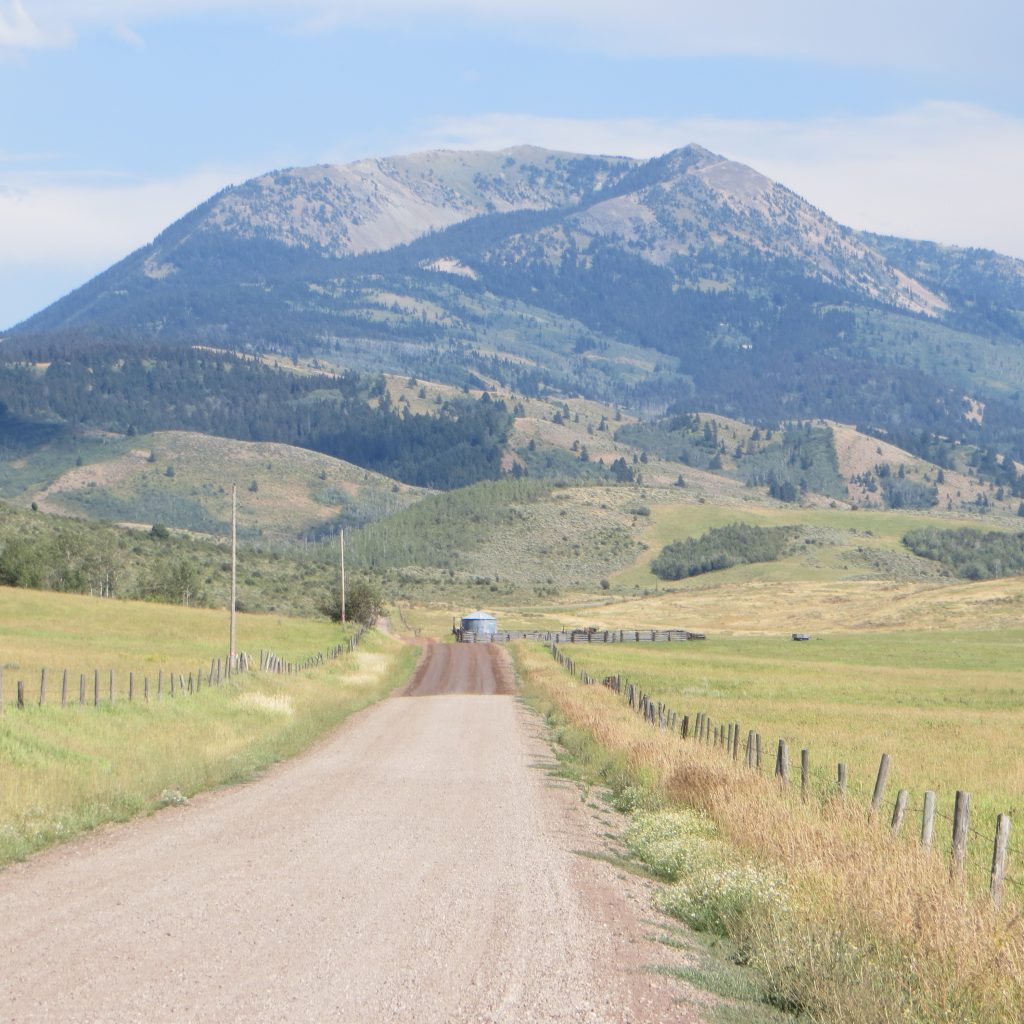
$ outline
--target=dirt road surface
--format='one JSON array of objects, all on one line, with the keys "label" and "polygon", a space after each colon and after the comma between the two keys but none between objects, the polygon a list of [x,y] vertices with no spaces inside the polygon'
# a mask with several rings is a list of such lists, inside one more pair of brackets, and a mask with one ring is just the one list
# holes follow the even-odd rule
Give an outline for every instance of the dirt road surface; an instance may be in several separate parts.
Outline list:
[{"label": "dirt road surface", "polygon": [[646,884],[581,851],[600,848],[599,825],[574,789],[543,771],[552,756],[537,719],[507,693],[513,684],[502,654],[488,646],[433,645],[407,691],[357,715],[316,748],[251,784],[209,794],[134,823],[109,828],[0,873],[0,1021],[72,1024],[136,1022],[510,1022],[650,1022],[691,1020],[692,1010],[679,1006],[676,985],[644,968],[672,953],[651,942]]}]

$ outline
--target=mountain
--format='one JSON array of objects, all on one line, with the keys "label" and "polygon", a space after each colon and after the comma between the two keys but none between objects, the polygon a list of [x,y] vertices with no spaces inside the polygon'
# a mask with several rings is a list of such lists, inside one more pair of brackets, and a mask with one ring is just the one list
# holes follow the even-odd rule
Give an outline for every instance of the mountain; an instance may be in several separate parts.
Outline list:
[{"label": "mountain", "polygon": [[8,333],[0,350],[46,352],[96,341],[199,343],[240,350],[317,357],[362,370],[385,370],[462,385],[501,383],[523,394],[578,393],[650,412],[708,410],[763,423],[817,417],[858,424],[919,449],[934,435],[987,446],[1024,461],[1024,262],[993,253],[855,232],[758,172],[695,145],[649,160],[577,155],[523,147],[495,152],[439,152],[269,173],[216,195],[143,248]]}]

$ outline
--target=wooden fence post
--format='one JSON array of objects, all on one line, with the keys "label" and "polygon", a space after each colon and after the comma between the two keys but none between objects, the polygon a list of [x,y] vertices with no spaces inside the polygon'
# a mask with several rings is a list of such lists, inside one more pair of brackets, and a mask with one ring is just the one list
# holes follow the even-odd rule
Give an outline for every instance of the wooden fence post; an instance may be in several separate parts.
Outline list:
[{"label": "wooden fence post", "polygon": [[801,797],[805,802],[809,796],[809,748],[801,748]]},{"label": "wooden fence post", "polygon": [[893,815],[891,821],[891,830],[894,835],[899,833],[903,822],[909,794],[906,789],[901,789],[898,793],[894,807]]},{"label": "wooden fence post", "polygon": [[957,791],[955,801],[950,875],[954,878],[962,877],[966,857],[968,836],[970,824],[970,794],[963,791]]},{"label": "wooden fence post", "polygon": [[61,693],[61,707],[65,707],[67,702],[68,680],[68,671],[65,667],[63,671]]},{"label": "wooden fence post", "polygon": [[762,767],[762,738],[759,732],[755,732],[755,767],[757,771],[761,771]]},{"label": "wooden fence post", "polygon": [[114,672],[112,668],[109,672],[109,703],[113,704],[115,699],[114,692]]},{"label": "wooden fence post", "polygon": [[134,672],[130,670],[129,675],[128,697],[129,701],[133,701],[134,697]]},{"label": "wooden fence post", "polygon": [[890,765],[890,758],[888,754],[883,754],[880,763],[872,798],[870,815],[872,819],[876,816],[882,801]]},{"label": "wooden fence post", "polygon": [[847,789],[847,764],[840,761],[837,765],[837,791],[840,798],[845,798]]},{"label": "wooden fence post", "polygon": [[46,692],[48,672],[47,668],[43,668],[41,672],[39,695],[38,703],[40,707],[44,706],[46,698]]},{"label": "wooden fence post", "polygon": [[683,717],[681,729],[681,738],[685,740],[688,738],[690,720],[688,715],[684,715]]},{"label": "wooden fence post", "polygon": [[1007,855],[1011,830],[1011,818],[1005,814],[999,814],[997,820],[990,881],[990,895],[997,908],[1001,905],[1005,875]]},{"label": "wooden fence post", "polygon": [[82,706],[86,704],[86,677],[84,673],[80,673],[79,692],[79,705]]},{"label": "wooden fence post", "polygon": [[93,706],[98,708],[99,702],[99,669],[94,669],[93,692]]},{"label": "wooden fence post", "polygon": [[925,791],[924,798],[920,844],[926,850],[931,848],[933,839],[936,802],[936,796],[934,791]]},{"label": "wooden fence post", "polygon": [[734,723],[732,756],[734,761],[738,759],[740,728],[740,723]]},{"label": "wooden fence post", "polygon": [[24,709],[25,705],[24,692],[24,682],[21,680],[17,680],[17,707],[20,709]]},{"label": "wooden fence post", "polygon": [[144,700],[147,704],[150,699],[150,682],[148,676],[144,676]]},{"label": "wooden fence post", "polygon": [[780,739],[778,745],[775,772],[776,777],[780,780],[781,784],[786,785],[789,781],[789,764],[788,745],[784,739]]},{"label": "wooden fence post", "polygon": [[749,730],[747,737],[745,755],[745,763],[747,768],[754,769],[754,730]]}]

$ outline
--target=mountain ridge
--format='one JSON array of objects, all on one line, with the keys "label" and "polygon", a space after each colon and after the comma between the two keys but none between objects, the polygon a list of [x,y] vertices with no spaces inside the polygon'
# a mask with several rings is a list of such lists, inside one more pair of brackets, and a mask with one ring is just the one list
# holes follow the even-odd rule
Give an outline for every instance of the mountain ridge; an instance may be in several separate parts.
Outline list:
[{"label": "mountain ridge", "polygon": [[[888,431],[908,429],[988,444],[1024,459],[1024,262],[992,253],[857,232],[756,170],[692,144],[646,161],[517,147],[494,152],[450,150],[270,172],[213,196],[135,253],[6,334],[3,351],[87,343],[96,338],[208,344],[242,350],[328,358],[359,370],[385,370],[466,385],[492,378],[520,391],[576,393],[657,411],[681,404],[759,421],[822,417]],[[987,409],[983,424],[972,415],[979,403]]]}]

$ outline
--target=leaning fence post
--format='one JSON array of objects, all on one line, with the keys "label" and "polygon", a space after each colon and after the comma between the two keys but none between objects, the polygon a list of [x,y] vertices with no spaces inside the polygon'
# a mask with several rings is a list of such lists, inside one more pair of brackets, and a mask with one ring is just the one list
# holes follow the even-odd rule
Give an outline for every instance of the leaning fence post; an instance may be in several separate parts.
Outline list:
[{"label": "leaning fence post", "polygon": [[909,794],[906,789],[901,789],[898,793],[891,821],[891,829],[894,835],[898,833],[902,825],[906,809]]},{"label": "leaning fence post", "polygon": [[936,805],[936,795],[934,791],[925,791],[924,798],[920,843],[923,849],[930,849],[932,844],[934,829],[934,824]]},{"label": "leaning fence post", "polygon": [[955,801],[951,864],[950,873],[952,878],[956,878],[962,875],[966,858],[967,840],[970,824],[970,794],[963,791],[957,791]]},{"label": "leaning fence post", "polygon": [[1007,855],[1011,830],[1011,820],[1008,814],[998,814],[990,880],[990,895],[997,908],[1001,904],[1005,875]]},{"label": "leaning fence post", "polygon": [[873,819],[877,814],[883,797],[889,769],[890,765],[890,758],[888,754],[882,754],[871,803],[871,810],[870,814]]}]

